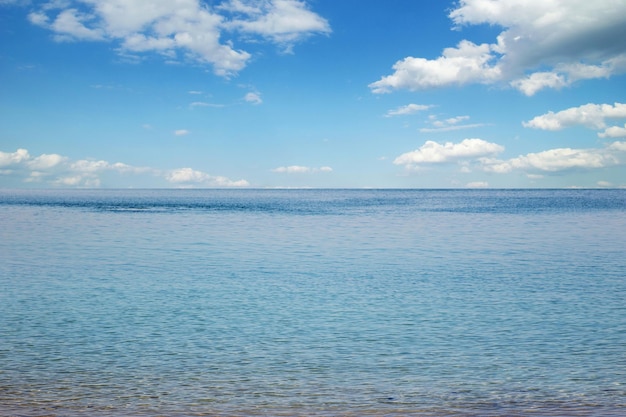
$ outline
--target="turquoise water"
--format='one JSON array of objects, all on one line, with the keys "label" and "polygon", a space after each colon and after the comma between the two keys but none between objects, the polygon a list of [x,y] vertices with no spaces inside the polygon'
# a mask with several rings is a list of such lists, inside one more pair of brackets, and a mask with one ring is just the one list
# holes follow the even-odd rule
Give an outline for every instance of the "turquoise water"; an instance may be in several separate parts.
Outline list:
[{"label": "turquoise water", "polygon": [[626,416],[626,190],[56,190],[52,191],[0,191],[0,415],[41,416]]}]

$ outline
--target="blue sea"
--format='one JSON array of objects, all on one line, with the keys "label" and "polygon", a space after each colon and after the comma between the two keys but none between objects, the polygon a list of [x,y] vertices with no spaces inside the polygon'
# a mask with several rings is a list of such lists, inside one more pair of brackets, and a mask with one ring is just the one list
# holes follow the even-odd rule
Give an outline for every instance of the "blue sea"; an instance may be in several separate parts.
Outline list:
[{"label": "blue sea", "polygon": [[0,190],[0,416],[230,416],[626,416],[626,190],[247,190]]}]

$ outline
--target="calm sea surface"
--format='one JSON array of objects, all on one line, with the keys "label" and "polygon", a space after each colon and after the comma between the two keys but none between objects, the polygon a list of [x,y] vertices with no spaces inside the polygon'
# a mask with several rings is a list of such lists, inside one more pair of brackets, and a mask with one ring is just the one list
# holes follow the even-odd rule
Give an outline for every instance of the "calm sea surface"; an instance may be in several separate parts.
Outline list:
[{"label": "calm sea surface", "polygon": [[144,190],[0,191],[0,416],[622,416],[626,415],[626,190]]}]

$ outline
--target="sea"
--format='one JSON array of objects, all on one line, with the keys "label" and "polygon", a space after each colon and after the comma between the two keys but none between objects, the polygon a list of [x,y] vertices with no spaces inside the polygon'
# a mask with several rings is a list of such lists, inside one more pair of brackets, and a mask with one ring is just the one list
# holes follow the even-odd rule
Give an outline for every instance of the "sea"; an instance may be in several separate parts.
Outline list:
[{"label": "sea", "polygon": [[485,190],[263,189],[55,190],[0,190],[0,416],[128,417],[361,416],[626,416],[626,189]]}]

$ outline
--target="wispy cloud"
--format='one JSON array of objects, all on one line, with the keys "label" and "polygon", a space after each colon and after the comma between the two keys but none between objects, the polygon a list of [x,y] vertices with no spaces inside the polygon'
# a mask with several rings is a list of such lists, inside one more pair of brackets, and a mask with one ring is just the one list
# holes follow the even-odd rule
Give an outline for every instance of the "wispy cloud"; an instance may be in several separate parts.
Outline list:
[{"label": "wispy cloud", "polygon": [[189,104],[190,109],[191,108],[203,107],[222,108],[226,106],[222,104],[209,103],[207,102],[197,101]]},{"label": "wispy cloud", "polygon": [[180,130],[176,130],[173,132],[175,136],[185,136],[191,133],[189,130],[183,129],[178,129]]},{"label": "wispy cloud", "polygon": [[244,100],[249,103],[256,105],[258,105],[262,103],[264,101],[262,101],[260,93],[254,92],[249,92],[244,96]]},{"label": "wispy cloud", "polygon": [[427,110],[433,107],[432,105],[428,105],[414,104],[412,103],[407,105],[398,107],[398,108],[388,111],[385,115],[385,117],[402,116],[413,114],[418,112]]},{"label": "wispy cloud", "polygon": [[332,168],[327,166],[323,166],[318,168],[314,168],[305,166],[291,165],[293,166],[283,166],[273,169],[272,168],[272,172],[278,173],[293,174],[321,173],[325,173],[332,172]]},{"label": "wispy cloud", "polygon": [[476,128],[486,126],[486,124],[480,123],[473,124],[455,125],[436,128],[421,128],[419,131],[423,133],[429,133],[444,132],[461,130],[466,129]]},{"label": "wispy cloud", "polygon": [[481,123],[476,123],[466,124],[460,123],[470,119],[470,117],[466,115],[462,116],[458,116],[441,120],[437,119],[436,115],[429,115],[429,122],[432,127],[421,128],[419,131],[423,133],[431,133],[452,131],[475,128],[480,127],[486,126],[489,124]]}]

